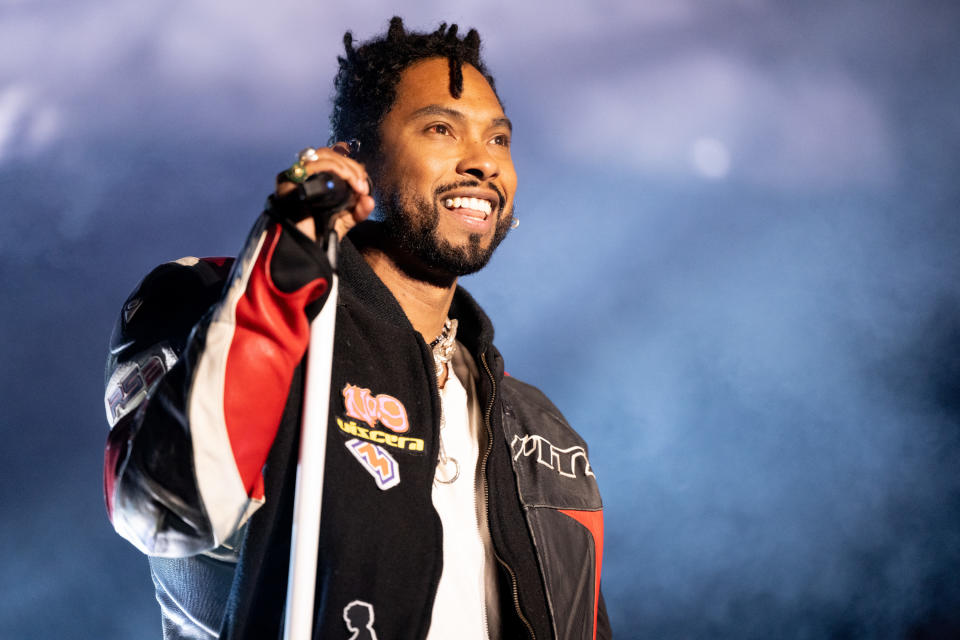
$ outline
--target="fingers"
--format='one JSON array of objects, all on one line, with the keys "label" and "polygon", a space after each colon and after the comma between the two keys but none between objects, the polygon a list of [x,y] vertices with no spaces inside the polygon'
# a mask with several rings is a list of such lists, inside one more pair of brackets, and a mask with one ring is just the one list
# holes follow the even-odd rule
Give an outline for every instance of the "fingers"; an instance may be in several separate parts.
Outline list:
[{"label": "fingers", "polygon": [[358,223],[366,219],[373,211],[375,204],[374,199],[369,195],[362,195],[358,197],[354,207],[335,214],[331,220],[332,228],[338,233],[338,239],[342,240],[346,233]]},{"label": "fingers", "polygon": [[[322,148],[316,150],[316,159],[301,164],[308,175],[324,172],[330,172],[345,180],[356,193],[362,195],[369,193],[368,178],[365,168],[361,164],[344,154],[350,152],[344,143],[339,143],[332,148]],[[283,181],[278,181],[276,194],[281,197],[292,191],[296,185]]]},{"label": "fingers", "polygon": [[[316,149],[316,159],[301,163],[308,176],[322,172],[332,173],[343,179],[358,196],[353,207],[335,215],[331,222],[340,239],[358,222],[366,219],[374,209],[375,203],[370,191],[369,179],[363,165],[349,157],[349,145],[340,141],[332,147]],[[292,192],[297,185],[284,179],[284,174],[280,174],[277,181],[276,196],[282,197]],[[316,232],[313,219],[305,219],[297,224],[298,229],[312,239],[316,240]]]},{"label": "fingers", "polygon": [[[372,212],[375,206],[375,200],[367,194],[359,197],[354,207],[339,212],[331,218],[330,224],[337,234],[340,241],[358,222],[365,220]],[[312,240],[317,240],[314,218],[307,217],[296,224],[297,229]]]}]

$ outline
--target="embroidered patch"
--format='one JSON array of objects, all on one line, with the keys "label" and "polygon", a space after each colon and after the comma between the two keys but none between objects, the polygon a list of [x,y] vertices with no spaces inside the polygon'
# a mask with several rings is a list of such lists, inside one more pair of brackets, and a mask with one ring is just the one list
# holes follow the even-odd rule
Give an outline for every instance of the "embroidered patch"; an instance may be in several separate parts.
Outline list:
[{"label": "embroidered patch", "polygon": [[422,454],[425,444],[422,438],[400,436],[380,430],[372,429],[363,426],[352,420],[347,420],[337,417],[336,421],[341,433],[398,449],[418,454]]},{"label": "embroidered patch", "polygon": [[385,427],[396,433],[405,433],[410,428],[405,408],[402,403],[394,397],[386,394],[372,395],[370,390],[347,383],[342,390],[345,408],[348,416],[367,423],[371,428],[375,428],[378,422]]},{"label": "embroidered patch", "polygon": [[383,448],[375,444],[356,438],[352,438],[345,443],[346,447],[361,464],[374,478],[380,490],[387,490],[397,485],[400,481],[399,466],[395,459]]},{"label": "embroidered patch", "polygon": [[354,633],[348,640],[377,640],[377,636],[373,626],[375,616],[373,606],[366,602],[358,600],[354,600],[347,605],[343,611],[343,617],[348,630]]},{"label": "embroidered patch", "polygon": [[578,477],[577,470],[577,460],[580,459],[584,476],[595,477],[593,473],[584,448],[580,446],[574,446],[563,449],[558,448],[541,436],[532,434],[521,437],[516,434],[510,444],[513,455],[513,460],[517,460],[520,456],[529,457],[536,453],[536,462],[546,467],[554,470],[560,475],[572,478]]}]

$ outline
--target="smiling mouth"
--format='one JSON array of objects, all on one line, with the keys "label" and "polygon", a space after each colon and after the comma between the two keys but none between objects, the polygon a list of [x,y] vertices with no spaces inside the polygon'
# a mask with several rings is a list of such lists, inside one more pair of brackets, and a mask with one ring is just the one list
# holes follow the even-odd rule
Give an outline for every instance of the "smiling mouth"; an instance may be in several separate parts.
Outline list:
[{"label": "smiling mouth", "polygon": [[447,209],[478,220],[486,220],[492,211],[493,204],[488,200],[482,198],[464,197],[444,198],[443,203]]}]

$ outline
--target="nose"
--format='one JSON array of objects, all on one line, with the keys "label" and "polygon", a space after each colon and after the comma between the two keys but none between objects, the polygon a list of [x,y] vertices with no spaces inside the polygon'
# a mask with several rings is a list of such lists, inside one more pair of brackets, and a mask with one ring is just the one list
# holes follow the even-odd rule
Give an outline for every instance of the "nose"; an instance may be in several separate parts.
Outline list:
[{"label": "nose", "polygon": [[462,175],[470,176],[478,180],[484,181],[497,177],[500,172],[499,165],[494,157],[492,156],[484,143],[478,141],[469,145],[457,166],[457,172]]}]

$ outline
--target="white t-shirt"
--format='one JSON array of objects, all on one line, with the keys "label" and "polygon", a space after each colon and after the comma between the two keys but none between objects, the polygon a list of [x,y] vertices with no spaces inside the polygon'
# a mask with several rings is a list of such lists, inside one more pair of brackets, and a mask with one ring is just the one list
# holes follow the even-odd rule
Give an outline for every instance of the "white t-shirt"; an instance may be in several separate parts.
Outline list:
[{"label": "white t-shirt", "polygon": [[[428,640],[462,640],[495,638],[499,623],[499,613],[495,562],[483,500],[485,480],[478,475],[479,452],[486,449],[486,436],[481,409],[476,390],[477,368],[467,350],[459,342],[448,370],[448,376],[440,395],[444,419],[441,436],[447,457],[459,463],[459,476],[453,483],[445,484],[435,480],[432,491],[432,501],[441,519],[443,530],[443,568],[434,604]],[[453,477],[455,467],[452,461],[445,467],[438,468],[437,477],[448,480]]]}]

